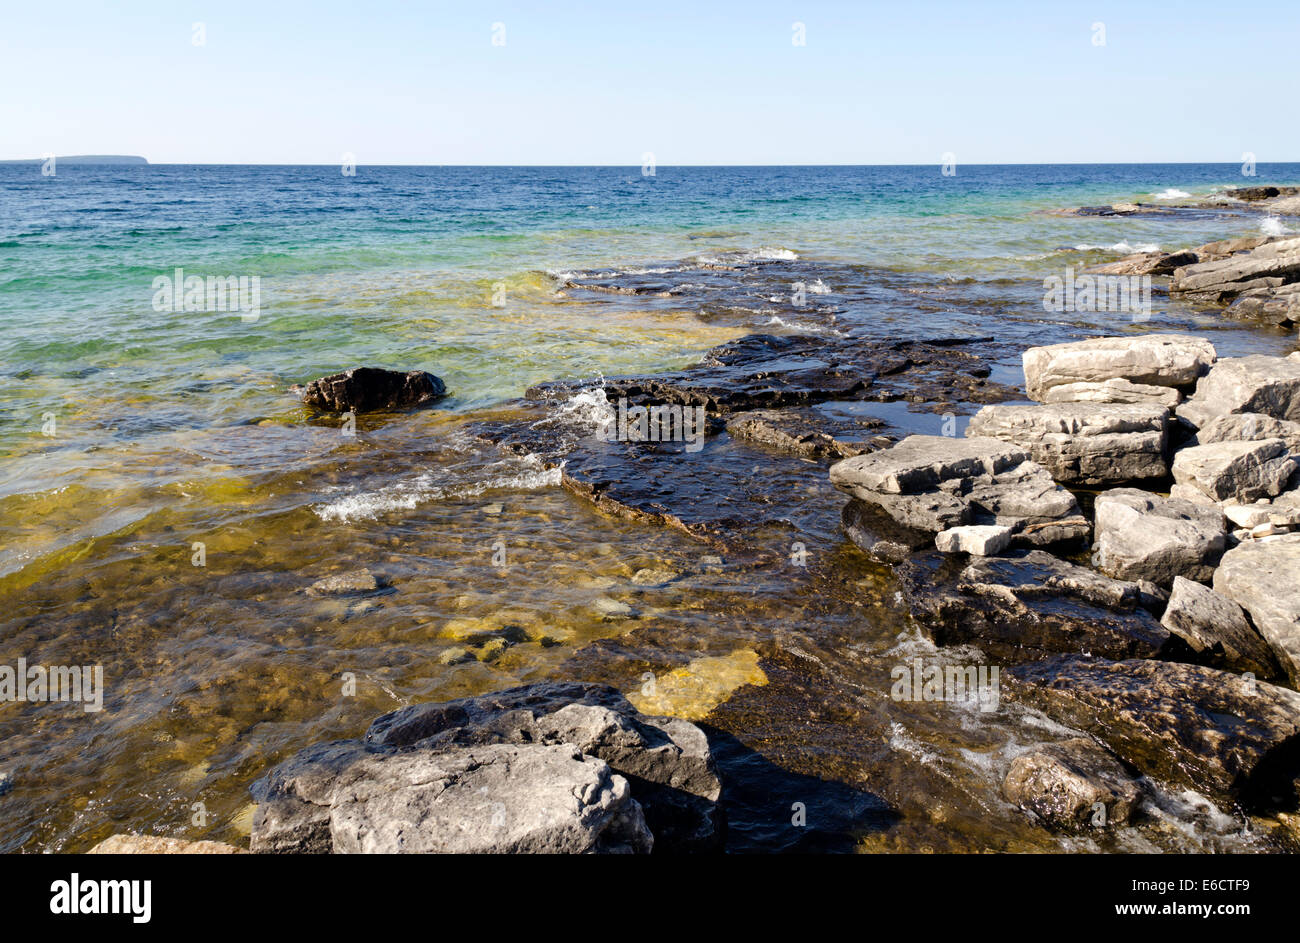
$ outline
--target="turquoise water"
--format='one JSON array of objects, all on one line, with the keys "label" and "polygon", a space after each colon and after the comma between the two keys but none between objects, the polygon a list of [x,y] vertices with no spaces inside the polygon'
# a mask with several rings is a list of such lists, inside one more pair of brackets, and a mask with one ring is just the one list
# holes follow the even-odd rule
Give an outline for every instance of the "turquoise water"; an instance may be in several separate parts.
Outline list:
[{"label": "turquoise water", "polygon": [[[333,167],[64,167],[44,178],[37,167],[0,166],[0,586],[2,658],[106,664],[106,712],[74,717],[56,705],[0,705],[0,767],[18,771],[0,832],[0,849],[75,849],[122,826],[236,840],[247,830],[247,783],[278,757],[316,738],[355,735],[370,717],[399,703],[480,691],[554,673],[572,647],[626,630],[591,613],[592,598],[618,592],[639,565],[687,566],[700,552],[683,538],[605,519],[566,494],[534,463],[500,457],[465,435],[464,422],[499,412],[531,384],[553,378],[664,370],[692,363],[710,346],[755,330],[789,330],[760,311],[717,319],[670,300],[575,301],[561,289],[572,271],[675,272],[681,260],[797,260],[830,293],[843,323],[884,332],[971,330],[1042,344],[1121,326],[1064,320],[1041,312],[1042,278],[1153,246],[1170,249],[1260,230],[1259,216],[1076,218],[1052,214],[1061,207],[1135,200],[1173,203],[1229,186],[1300,182],[1300,165],[1262,165],[1247,179],[1236,165],[962,166],[949,178],[938,167],[660,168],[650,177],[635,168],[358,168],[354,178]],[[365,421],[354,439],[299,406],[290,385],[359,364],[433,371],[453,394],[436,411]],[[192,275],[258,277],[261,307],[254,322],[228,312],[156,310],[154,280],[179,268]],[[494,619],[504,609],[565,639],[564,645],[520,646],[499,662],[446,665],[437,660],[469,622]],[[406,580],[402,593],[372,611],[334,610],[299,595],[318,576],[379,560]],[[1158,298],[1156,324],[1210,332],[1221,352],[1294,350],[1294,337],[1242,327]],[[734,607],[755,588],[744,580],[645,608],[666,622],[694,626],[707,606]],[[500,529],[517,535],[529,565],[504,582],[483,564],[483,548]],[[746,617],[756,638],[769,637],[803,589],[783,586]],[[346,662],[369,679],[358,699],[340,703],[331,681]],[[183,809],[200,792],[215,810],[211,824],[194,830]],[[907,627],[900,616],[880,613],[872,631],[888,640]],[[1041,842],[1013,831],[965,844]],[[194,541],[205,543],[209,562],[201,571],[190,563]],[[1012,358],[999,377],[1018,383]]]}]

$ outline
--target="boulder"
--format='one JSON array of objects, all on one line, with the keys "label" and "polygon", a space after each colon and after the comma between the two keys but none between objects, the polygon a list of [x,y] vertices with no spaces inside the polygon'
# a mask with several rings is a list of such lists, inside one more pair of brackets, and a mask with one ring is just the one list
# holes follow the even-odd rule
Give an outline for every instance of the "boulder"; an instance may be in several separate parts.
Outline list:
[{"label": "boulder", "polygon": [[1040,550],[1009,556],[974,559],[954,580],[924,558],[911,561],[897,570],[904,597],[923,630],[939,645],[975,644],[991,654],[1009,661],[1032,659],[1048,653],[1087,651],[1108,658],[1151,657],[1164,653],[1171,634],[1142,606],[1143,594],[1137,583],[1114,580],[1085,567],[1070,564]]},{"label": "boulder", "polygon": [[1274,438],[1283,440],[1292,453],[1300,454],[1300,422],[1281,420],[1260,413],[1235,413],[1213,417],[1197,430],[1192,444],[1202,445],[1231,441],[1255,441]]},{"label": "boulder", "polygon": [[203,840],[189,840],[160,836],[118,833],[107,838],[92,847],[86,854],[193,854],[204,855],[227,854],[246,854],[245,850],[226,843]]},{"label": "boulder", "polygon": [[[713,850],[721,843],[720,785],[707,739],[699,728],[684,719],[642,716],[614,687],[574,682],[533,684],[483,696],[408,707],[377,718],[362,741],[340,741],[306,748],[252,787],[258,805],[251,841],[252,851],[328,852],[365,850],[588,851],[648,850],[651,841],[659,851]],[[441,783],[448,787],[473,779],[474,789],[442,797]]]},{"label": "boulder", "polygon": [[1083,738],[1074,738],[1063,742],[1041,745],[1013,760],[1001,788],[1007,799],[1052,828],[1076,829],[1093,824],[1122,824],[1128,822],[1143,795],[1140,786],[1118,761],[1093,741]]},{"label": "boulder", "polygon": [[1159,406],[1118,404],[1064,403],[1038,406],[994,405],[983,407],[969,423],[967,435],[1003,440],[1029,452],[1035,462],[1045,467],[1056,481],[1092,485],[1163,477],[1168,473],[1165,456],[1169,410]]},{"label": "boulder", "polygon": [[306,404],[323,410],[335,412],[362,412],[411,408],[425,405],[446,395],[445,385],[441,379],[424,371],[403,372],[371,367],[361,367],[313,380],[301,389],[301,399]]},{"label": "boulder", "polygon": [[1178,415],[1198,428],[1217,416],[1234,413],[1257,413],[1281,420],[1300,422],[1300,363],[1288,357],[1251,356],[1219,360],[1198,383],[1192,397],[1178,408]]},{"label": "boulder", "polygon": [[1261,635],[1269,643],[1292,684],[1300,687],[1300,533],[1244,542],[1225,554],[1214,576],[1214,590],[1239,604],[1248,614]]},{"label": "boulder", "polygon": [[1014,531],[1012,527],[995,525],[968,525],[940,532],[936,537],[937,550],[947,553],[964,553],[981,556],[997,555],[1010,544]]},{"label": "boulder", "polygon": [[1280,439],[1264,439],[1257,441],[1225,441],[1183,449],[1175,454],[1172,469],[1173,477],[1179,485],[1198,490],[1215,501],[1234,500],[1240,503],[1248,503],[1262,497],[1273,497],[1284,490],[1297,465],[1290,457],[1286,443]]},{"label": "boulder", "polygon": [[608,765],[567,744],[501,743],[443,749],[368,754],[346,768],[335,783],[329,813],[334,853],[524,853],[545,854],[649,852],[654,843],[627,779],[614,773]]},{"label": "boulder", "polygon": [[1251,807],[1289,807],[1296,801],[1294,780],[1300,771],[1300,693],[1209,667],[1157,660],[1109,661],[1089,655],[1067,655],[1012,667],[1003,673],[1002,691],[1010,700],[1038,709],[1060,723],[1087,732],[1102,741],[1120,760],[1151,778],[1206,795],[1213,801],[1230,804],[1240,801]]},{"label": "boulder", "polygon": [[1103,573],[1121,580],[1149,580],[1157,584],[1170,585],[1176,577],[1208,581],[1225,549],[1227,534],[1223,513],[1219,509],[1172,498],[1165,498],[1135,489],[1114,489],[1098,495],[1095,501],[1095,526],[1094,563]]},{"label": "boulder", "polygon": [[1097,384],[1112,380],[1124,380],[1136,385],[1174,388],[1191,386],[1216,361],[1216,353],[1209,341],[1185,335],[1154,334],[1140,336],[1104,337],[1077,342],[1030,348],[1022,354],[1028,397],[1042,403],[1052,387],[1081,383]]},{"label": "boulder", "polygon": [[1199,583],[1179,576],[1175,578],[1167,609],[1162,620],[1163,625],[1186,642],[1194,654],[1206,664],[1238,672],[1253,672],[1257,678],[1274,678],[1277,673],[1277,666],[1269,647],[1251,626],[1242,608],[1230,599]]}]

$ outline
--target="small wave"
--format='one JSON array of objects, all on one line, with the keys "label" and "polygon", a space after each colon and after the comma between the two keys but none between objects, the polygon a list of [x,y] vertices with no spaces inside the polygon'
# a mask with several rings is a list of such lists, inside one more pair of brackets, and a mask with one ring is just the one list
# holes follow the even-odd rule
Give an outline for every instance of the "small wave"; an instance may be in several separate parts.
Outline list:
[{"label": "small wave", "polygon": [[616,418],[614,406],[610,403],[603,387],[586,388],[572,395],[555,408],[551,419],[567,425],[588,429],[594,432],[604,428]]},{"label": "small wave", "polygon": [[1154,195],[1154,199],[1162,200],[1186,199],[1192,195],[1188,192],[1170,187],[1159,193]]},{"label": "small wave", "polygon": [[1284,225],[1278,217],[1268,216],[1261,221],[1260,230],[1264,235],[1277,236],[1288,234],[1294,231]]},{"label": "small wave", "polygon": [[1085,244],[1076,245],[1075,249],[1079,251],[1113,251],[1127,254],[1156,252],[1160,251],[1160,245],[1152,243],[1132,245],[1124,240],[1108,246]]},{"label": "small wave", "polygon": [[430,501],[453,500],[473,498],[494,490],[537,490],[557,486],[561,483],[562,467],[544,468],[537,456],[529,455],[521,459],[526,467],[516,473],[492,477],[483,480],[454,485],[436,485],[433,473],[424,473],[409,481],[399,482],[374,491],[351,494],[326,503],[314,505],[313,510],[322,520],[349,523],[360,520],[370,520],[394,511],[408,511]]},{"label": "small wave", "polygon": [[777,326],[795,332],[842,337],[847,335],[830,327],[786,321],[778,315],[773,314],[765,324],[765,326]]},{"label": "small wave", "polygon": [[731,252],[723,252],[716,255],[700,255],[696,261],[705,265],[736,265],[780,261],[796,261],[799,257],[794,251],[777,247],[762,247],[752,250],[739,250]]}]

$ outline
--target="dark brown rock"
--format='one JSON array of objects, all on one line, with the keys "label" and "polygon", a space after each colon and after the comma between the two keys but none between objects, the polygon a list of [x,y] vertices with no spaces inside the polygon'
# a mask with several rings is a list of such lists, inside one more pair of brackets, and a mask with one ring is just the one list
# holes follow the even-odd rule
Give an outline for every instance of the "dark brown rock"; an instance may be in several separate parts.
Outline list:
[{"label": "dark brown rock", "polygon": [[1014,667],[1003,673],[1003,693],[1011,700],[1039,709],[1056,721],[1087,732],[1104,742],[1120,759],[1151,778],[1202,793],[1218,803],[1242,802],[1248,807],[1295,807],[1295,779],[1300,770],[1300,693],[1212,668],[1155,660],[1110,661],[1085,655],[1069,655]]},{"label": "dark brown rock", "polygon": [[332,412],[363,412],[412,408],[425,405],[446,395],[446,389],[442,379],[423,371],[400,372],[378,368],[360,367],[311,381],[301,392],[302,401],[308,405]]}]

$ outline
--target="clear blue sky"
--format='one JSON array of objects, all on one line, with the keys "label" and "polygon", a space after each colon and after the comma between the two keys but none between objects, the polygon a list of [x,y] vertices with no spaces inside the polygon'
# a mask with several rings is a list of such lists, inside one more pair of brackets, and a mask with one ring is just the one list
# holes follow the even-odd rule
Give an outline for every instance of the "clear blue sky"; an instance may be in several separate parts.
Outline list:
[{"label": "clear blue sky", "polygon": [[[1248,150],[1261,162],[1300,161],[1300,123],[1295,120],[1300,2],[1143,2],[760,2],[449,3],[345,2],[294,3],[163,0],[5,4],[0,35],[0,158],[86,153],[142,154],[154,162],[337,163],[350,151],[360,163],[639,164],[647,151],[661,164],[936,163],[949,151],[962,163],[1237,161]],[[794,23],[805,24],[806,46],[792,44]],[[492,45],[493,23],[505,24],[505,45]],[[205,24],[205,45],[192,44],[195,22]],[[1094,45],[1094,22],[1105,24],[1105,46]]]}]

